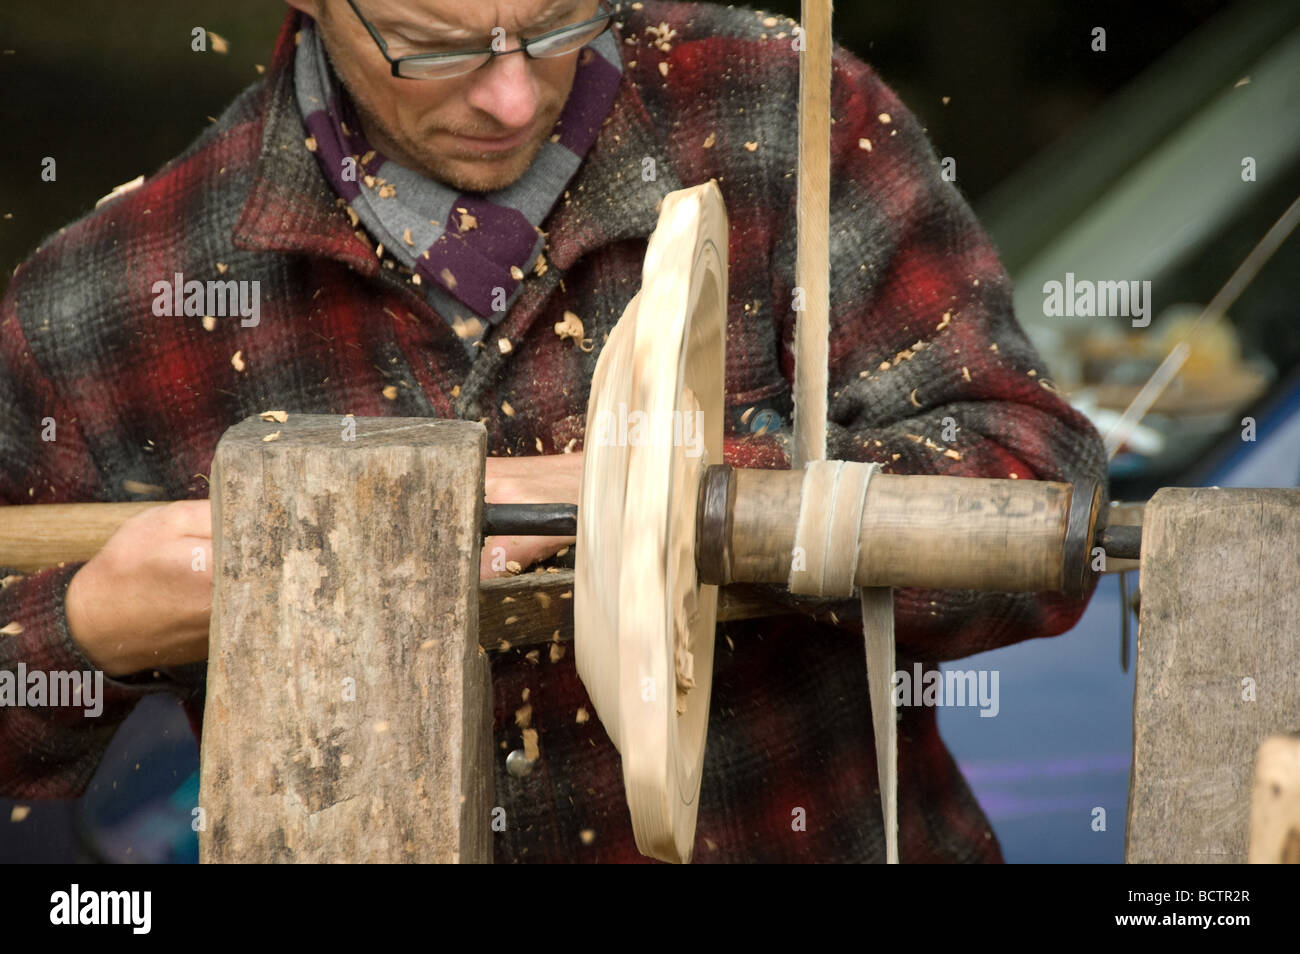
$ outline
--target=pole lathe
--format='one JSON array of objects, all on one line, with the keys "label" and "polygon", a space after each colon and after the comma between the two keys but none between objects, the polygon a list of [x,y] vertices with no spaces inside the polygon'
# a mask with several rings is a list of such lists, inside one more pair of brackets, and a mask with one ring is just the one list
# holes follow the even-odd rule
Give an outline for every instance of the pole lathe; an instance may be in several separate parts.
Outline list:
[{"label": "pole lathe", "polygon": [[[1094,485],[863,472],[867,464],[816,460],[803,470],[742,470],[722,463],[722,436],[727,222],[720,191],[711,183],[668,195],[646,257],[642,287],[609,337],[592,379],[579,506],[487,505],[482,523],[484,534],[574,534],[577,539],[573,592],[574,657],[598,715],[623,757],[625,784],[640,849],[653,857],[684,862],[691,855],[707,724],[719,585],[770,583],[808,594],[800,579],[839,580],[828,592],[900,586],[1083,593],[1091,586],[1096,546],[1115,556],[1136,556],[1132,533],[1098,531],[1100,489]],[[120,504],[62,504],[0,508],[0,565],[24,569],[88,559],[125,519],[156,502]],[[703,412],[703,453],[693,457],[681,441],[602,441],[597,423],[621,405],[648,413]],[[263,455],[280,452],[277,441],[257,447]],[[549,574],[529,575],[545,588]],[[772,611],[789,612],[788,597]]]}]

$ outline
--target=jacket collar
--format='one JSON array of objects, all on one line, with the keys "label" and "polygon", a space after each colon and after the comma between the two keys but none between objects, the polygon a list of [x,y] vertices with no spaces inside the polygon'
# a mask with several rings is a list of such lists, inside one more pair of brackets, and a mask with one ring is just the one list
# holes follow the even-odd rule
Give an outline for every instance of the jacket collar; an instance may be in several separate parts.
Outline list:
[{"label": "jacket collar", "polygon": [[[340,261],[364,275],[375,275],[381,267],[368,240],[360,238],[336,203],[336,197],[305,145],[306,136],[294,95],[292,66],[300,14],[290,9],[278,38],[266,87],[261,148],[252,183],[233,233],[235,246],[250,250],[311,254]],[[655,226],[661,199],[682,185],[668,162],[668,153],[627,68],[604,128],[544,226],[548,233],[547,258],[562,271],[591,251],[614,242],[648,236]]]}]

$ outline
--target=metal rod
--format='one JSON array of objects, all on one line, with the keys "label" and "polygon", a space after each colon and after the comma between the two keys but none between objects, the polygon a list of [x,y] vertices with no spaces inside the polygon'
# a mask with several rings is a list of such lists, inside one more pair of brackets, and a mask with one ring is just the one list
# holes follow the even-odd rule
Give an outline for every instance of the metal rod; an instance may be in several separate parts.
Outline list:
[{"label": "metal rod", "polygon": [[546,536],[569,537],[576,536],[577,524],[577,506],[573,504],[553,503],[531,504],[488,504],[484,506],[482,526],[484,536]]},{"label": "metal rod", "polygon": [[1102,547],[1108,557],[1120,559],[1140,559],[1142,528],[1138,526],[1113,526],[1104,528],[1095,536],[1096,544]]}]

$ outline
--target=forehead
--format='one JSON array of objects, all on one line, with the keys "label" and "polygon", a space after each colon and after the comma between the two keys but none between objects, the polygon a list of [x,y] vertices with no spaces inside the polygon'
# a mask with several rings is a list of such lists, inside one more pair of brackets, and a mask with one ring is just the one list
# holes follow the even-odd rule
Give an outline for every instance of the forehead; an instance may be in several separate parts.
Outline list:
[{"label": "forehead", "polygon": [[357,0],[357,7],[381,32],[385,25],[397,27],[416,27],[449,35],[482,36],[496,27],[503,27],[509,32],[541,22],[550,17],[581,5],[583,0],[465,0]]}]

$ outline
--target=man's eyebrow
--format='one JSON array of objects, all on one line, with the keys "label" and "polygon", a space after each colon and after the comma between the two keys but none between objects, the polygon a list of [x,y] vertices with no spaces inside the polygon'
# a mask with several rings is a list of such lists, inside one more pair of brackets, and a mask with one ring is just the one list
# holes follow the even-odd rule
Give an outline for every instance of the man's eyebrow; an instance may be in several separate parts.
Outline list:
[{"label": "man's eyebrow", "polygon": [[[430,39],[455,41],[483,39],[483,34],[433,18],[428,18],[419,23],[408,19],[376,20],[375,25],[381,32],[385,29]],[[518,30],[525,35],[534,35],[577,10],[581,4],[581,0],[556,0],[546,7],[532,24]]]}]

